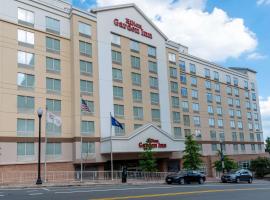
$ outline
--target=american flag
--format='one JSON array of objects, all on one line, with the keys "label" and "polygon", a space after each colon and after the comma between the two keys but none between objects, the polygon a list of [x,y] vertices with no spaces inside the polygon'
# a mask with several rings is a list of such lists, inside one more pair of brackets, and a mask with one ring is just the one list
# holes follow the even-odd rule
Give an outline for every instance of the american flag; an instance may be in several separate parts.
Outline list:
[{"label": "american flag", "polygon": [[81,99],[81,110],[88,112],[92,112],[91,111],[88,106],[85,100],[83,99]]}]

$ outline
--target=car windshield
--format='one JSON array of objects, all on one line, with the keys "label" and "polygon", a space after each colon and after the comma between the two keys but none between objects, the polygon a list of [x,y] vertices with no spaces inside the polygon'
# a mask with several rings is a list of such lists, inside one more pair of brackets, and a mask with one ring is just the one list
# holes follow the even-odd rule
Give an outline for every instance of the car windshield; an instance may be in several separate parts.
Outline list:
[{"label": "car windshield", "polygon": [[237,174],[242,172],[242,170],[241,170],[233,169],[235,170],[231,170],[230,173],[236,173],[234,174],[238,173]]},{"label": "car windshield", "polygon": [[185,171],[181,171],[176,174],[180,175],[184,175],[188,172]]}]

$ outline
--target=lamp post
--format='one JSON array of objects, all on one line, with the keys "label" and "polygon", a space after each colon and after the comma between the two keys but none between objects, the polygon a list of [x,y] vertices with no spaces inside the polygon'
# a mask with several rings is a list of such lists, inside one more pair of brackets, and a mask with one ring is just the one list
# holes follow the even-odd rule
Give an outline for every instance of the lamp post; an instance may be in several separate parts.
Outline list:
[{"label": "lamp post", "polygon": [[222,173],[224,174],[225,165],[224,162],[224,157],[223,148],[223,144],[226,144],[222,141],[220,141],[220,155],[221,153],[220,158],[222,165]]},{"label": "lamp post", "polygon": [[42,184],[41,176],[40,175],[40,164],[41,166],[40,162],[41,148],[41,120],[43,112],[44,111],[40,108],[38,108],[37,112],[39,119],[39,139],[38,143],[39,141],[38,146],[38,177],[36,183],[38,185]]}]

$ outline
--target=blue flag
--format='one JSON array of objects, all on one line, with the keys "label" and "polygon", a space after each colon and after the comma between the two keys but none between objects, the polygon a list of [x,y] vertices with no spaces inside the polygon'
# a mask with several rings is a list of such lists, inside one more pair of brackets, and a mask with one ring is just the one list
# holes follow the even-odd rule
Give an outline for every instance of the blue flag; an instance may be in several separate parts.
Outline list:
[{"label": "blue flag", "polygon": [[120,127],[122,130],[123,128],[122,124],[113,117],[111,115],[111,125],[113,126]]}]

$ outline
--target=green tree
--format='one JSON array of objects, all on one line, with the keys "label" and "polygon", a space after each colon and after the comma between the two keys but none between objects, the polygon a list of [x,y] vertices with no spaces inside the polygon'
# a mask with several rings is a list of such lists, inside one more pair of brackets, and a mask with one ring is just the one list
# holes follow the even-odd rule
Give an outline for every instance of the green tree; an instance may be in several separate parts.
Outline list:
[{"label": "green tree", "polygon": [[185,169],[192,170],[196,170],[200,168],[202,164],[203,163],[201,159],[200,148],[197,142],[193,139],[192,135],[190,135],[186,137],[185,143],[185,147],[183,159],[183,166]]},{"label": "green tree", "polygon": [[140,167],[142,170],[143,171],[152,172],[157,171],[157,165],[156,160],[153,155],[151,140],[147,138],[146,143],[143,144],[144,151],[141,155],[141,160],[139,162]]},{"label": "green tree", "polygon": [[[225,155],[223,156],[224,158],[224,169],[228,172],[232,170],[232,169],[236,169],[238,166],[236,162],[232,159]],[[214,166],[213,167],[217,170],[215,171],[221,172],[222,170],[222,161],[220,160],[218,160],[214,162]],[[220,159],[221,156],[221,151],[219,150],[217,154]]]},{"label": "green tree", "polygon": [[266,174],[270,173],[270,159],[265,157],[259,157],[251,161],[251,164],[250,169],[255,172],[256,176],[260,178],[263,178]]},{"label": "green tree", "polygon": [[265,151],[269,153],[270,155],[270,137],[267,137],[266,142],[265,140],[266,144],[265,147]]}]

